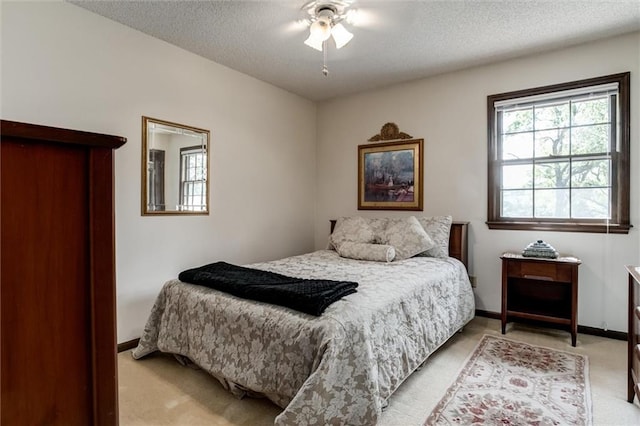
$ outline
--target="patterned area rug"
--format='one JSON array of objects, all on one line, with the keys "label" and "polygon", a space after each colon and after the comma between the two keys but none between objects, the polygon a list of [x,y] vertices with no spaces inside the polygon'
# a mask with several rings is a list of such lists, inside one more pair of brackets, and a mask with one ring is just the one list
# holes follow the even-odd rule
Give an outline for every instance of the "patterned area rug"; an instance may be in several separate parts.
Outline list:
[{"label": "patterned area rug", "polygon": [[588,373],[588,360],[587,356],[527,344],[485,334],[454,382],[426,420],[425,425],[475,425],[479,424],[502,425],[592,425],[591,400]]}]

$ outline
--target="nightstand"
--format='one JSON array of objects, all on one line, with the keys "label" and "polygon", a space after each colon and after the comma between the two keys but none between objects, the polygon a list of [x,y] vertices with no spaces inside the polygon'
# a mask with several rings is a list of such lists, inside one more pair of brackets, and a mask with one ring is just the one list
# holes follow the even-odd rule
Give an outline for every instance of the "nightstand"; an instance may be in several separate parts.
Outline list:
[{"label": "nightstand", "polygon": [[507,320],[523,319],[568,326],[571,336],[572,346],[576,347],[577,327],[578,268],[582,261],[574,257],[561,257],[554,259],[548,259],[528,257],[513,253],[505,253],[501,256],[502,262],[502,303],[501,312],[502,334],[505,334]]}]

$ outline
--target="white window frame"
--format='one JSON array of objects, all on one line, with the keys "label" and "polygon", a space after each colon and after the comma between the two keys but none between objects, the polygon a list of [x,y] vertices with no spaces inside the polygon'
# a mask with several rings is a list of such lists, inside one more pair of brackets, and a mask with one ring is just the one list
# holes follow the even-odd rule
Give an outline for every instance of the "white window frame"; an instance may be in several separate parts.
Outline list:
[{"label": "white window frame", "polygon": [[[205,148],[201,146],[192,146],[194,147],[180,148],[180,191],[179,195],[180,199],[179,210],[184,211],[206,211],[207,207],[207,186],[206,182],[207,170],[206,158],[207,159]],[[189,156],[201,156],[202,171],[200,172],[204,179],[198,180],[187,180],[187,168],[185,164]],[[192,189],[197,186],[200,186],[201,194],[197,195],[192,195]],[[194,202],[197,198],[201,199],[199,204]]]}]

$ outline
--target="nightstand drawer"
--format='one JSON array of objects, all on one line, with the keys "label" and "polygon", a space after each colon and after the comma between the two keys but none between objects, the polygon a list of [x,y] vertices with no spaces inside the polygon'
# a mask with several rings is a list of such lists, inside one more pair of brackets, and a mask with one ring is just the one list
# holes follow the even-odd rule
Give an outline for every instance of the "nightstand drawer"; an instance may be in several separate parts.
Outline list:
[{"label": "nightstand drawer", "polygon": [[531,279],[545,281],[568,282],[572,282],[572,266],[568,264],[561,264],[542,261],[543,262],[509,262],[508,271],[507,270],[508,277]]},{"label": "nightstand drawer", "polygon": [[626,268],[628,272],[629,297],[628,302],[628,321],[629,325],[628,330],[628,381],[627,401],[633,403],[636,394],[640,400],[640,267],[628,265]]}]

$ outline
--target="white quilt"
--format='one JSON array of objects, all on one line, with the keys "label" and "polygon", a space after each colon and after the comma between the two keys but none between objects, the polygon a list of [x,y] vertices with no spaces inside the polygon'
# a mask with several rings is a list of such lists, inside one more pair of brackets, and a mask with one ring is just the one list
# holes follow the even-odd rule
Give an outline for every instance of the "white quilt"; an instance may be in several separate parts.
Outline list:
[{"label": "white quilt", "polygon": [[358,291],[330,305],[321,317],[316,317],[283,307],[242,299],[214,290],[173,280],[166,283],[157,298],[138,346],[132,354],[136,360],[157,350],[185,356],[217,378],[234,393],[260,393],[285,409],[276,419],[277,425],[374,425],[389,397],[397,388],[426,358],[474,316],[474,298],[465,268],[458,260],[417,257],[390,263],[364,261],[342,258],[335,251],[323,250],[307,254],[248,266],[296,277],[354,281],[359,283]]}]

